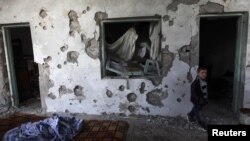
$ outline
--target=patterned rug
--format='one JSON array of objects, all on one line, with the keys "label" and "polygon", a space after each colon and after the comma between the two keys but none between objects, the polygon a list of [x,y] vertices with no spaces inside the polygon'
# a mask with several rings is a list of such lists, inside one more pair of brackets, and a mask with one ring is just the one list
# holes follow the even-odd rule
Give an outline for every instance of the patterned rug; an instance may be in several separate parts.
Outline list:
[{"label": "patterned rug", "polygon": [[[125,141],[126,139],[127,132],[129,127],[128,123],[124,121],[103,120],[84,120],[83,126],[81,132],[72,140],[75,141]],[[1,118],[0,121],[0,140],[2,140],[2,138],[7,131],[11,129],[21,125],[22,123],[31,122],[35,122],[43,119],[47,117],[45,117],[34,115],[16,113],[6,118]]]}]

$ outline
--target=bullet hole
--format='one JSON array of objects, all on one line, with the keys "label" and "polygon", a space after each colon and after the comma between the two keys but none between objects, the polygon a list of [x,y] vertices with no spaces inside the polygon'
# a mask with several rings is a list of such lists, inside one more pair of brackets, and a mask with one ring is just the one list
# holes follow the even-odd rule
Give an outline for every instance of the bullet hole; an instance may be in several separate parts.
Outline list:
[{"label": "bullet hole", "polygon": [[81,36],[81,43],[82,41],[85,45],[86,47],[87,43],[88,39],[87,39],[86,35],[82,33]]},{"label": "bullet hole", "polygon": [[59,63],[57,66],[58,69],[61,69],[62,67],[61,63],[60,65]]},{"label": "bullet hole", "polygon": [[181,103],[180,102],[183,100],[181,98],[177,98],[177,102]]},{"label": "bullet hole", "polygon": [[41,9],[39,15],[41,16],[39,17],[45,18],[47,16],[47,12],[43,9]]},{"label": "bullet hole", "polygon": [[174,20],[172,19],[170,20],[169,21],[169,26],[173,26],[174,22]]},{"label": "bullet hole", "polygon": [[110,99],[113,95],[113,94],[110,90],[108,90],[107,89],[106,94]]},{"label": "bullet hole", "polygon": [[69,104],[72,105],[72,103]]},{"label": "bullet hole", "polygon": [[184,95],[183,93],[181,97],[184,98],[185,96],[185,92]]},{"label": "bullet hole", "polygon": [[131,104],[129,107],[128,105],[128,110],[131,112],[133,112],[137,109],[133,106]]},{"label": "bullet hole", "polygon": [[45,26],[43,26],[43,30],[47,30],[47,27]]},{"label": "bullet hole", "polygon": [[67,63],[67,61],[64,61],[64,65],[68,64]]},{"label": "bullet hole", "polygon": [[83,96],[83,87],[78,85],[74,88],[74,94],[77,96]]},{"label": "bullet hole", "polygon": [[92,101],[95,103],[98,101],[95,99]]},{"label": "bullet hole", "polygon": [[183,83],[184,84],[187,82],[184,80]]},{"label": "bullet hole", "polygon": [[168,88],[168,85],[165,85],[165,88]]},{"label": "bullet hole", "polygon": [[135,102],[137,98],[137,95],[133,93],[131,93],[127,95],[127,100],[130,102]]},{"label": "bullet hole", "polygon": [[170,16],[168,15],[164,15],[163,18],[164,23],[165,22],[169,20],[170,18]]},{"label": "bullet hole", "polygon": [[124,91],[125,87],[126,86],[122,85],[118,87],[120,88],[119,89],[120,91]]},{"label": "bullet hole", "polygon": [[162,38],[162,42],[166,42],[167,39],[164,35]]},{"label": "bullet hole", "polygon": [[87,11],[90,11],[90,7],[88,5],[86,8]]},{"label": "bullet hole", "polygon": [[157,89],[153,90],[151,92],[147,93],[147,96],[146,101],[150,104],[155,106],[162,107],[164,106],[162,102],[162,100],[167,98],[168,97],[168,93],[167,91],[163,91],[160,89]]},{"label": "bullet hole", "polygon": [[55,98],[56,100],[56,96],[52,93],[49,93],[48,96],[50,98],[54,100]]},{"label": "bullet hole", "polygon": [[68,14],[69,19],[69,23],[70,31],[69,32],[70,36],[74,36],[75,35],[75,31],[76,32],[80,33],[81,29],[80,22],[79,24],[77,12],[73,11],[75,10],[70,10],[70,12]]},{"label": "bullet hole", "polygon": [[147,112],[150,113],[150,109],[148,107],[144,108],[146,107],[142,107],[142,110]]},{"label": "bullet hole", "polygon": [[13,17],[16,18],[16,16]]},{"label": "bullet hole", "polygon": [[42,26],[43,25],[40,21],[39,24],[39,26]]},{"label": "bullet hole", "polygon": [[63,44],[65,45],[60,48],[61,52],[65,52],[68,48],[68,45],[67,44]]},{"label": "bullet hole", "polygon": [[175,91],[176,90],[172,89],[172,92],[175,93]]},{"label": "bullet hole", "polygon": [[49,79],[49,83],[48,83],[50,88],[54,86],[54,84],[53,80]]},{"label": "bullet hole", "polygon": [[48,58],[44,58],[44,62],[47,63],[52,60],[52,57],[50,56],[46,57]]},{"label": "bullet hole", "polygon": [[77,63],[78,64],[77,58],[78,60],[79,53],[75,51],[69,51],[67,54],[67,62],[74,63],[72,64]]},{"label": "bullet hole", "polygon": [[86,12],[86,10],[83,10],[82,13],[85,14]]},{"label": "bullet hole", "polygon": [[100,12],[96,12],[95,15],[94,19],[96,23],[96,25],[100,25],[100,22],[103,20],[108,18],[108,14],[105,12],[98,11]]},{"label": "bullet hole", "polygon": [[65,109],[65,113],[69,113],[69,110],[67,109]]},{"label": "bullet hole", "polygon": [[142,95],[145,91],[145,82],[142,82],[140,87],[139,90]]},{"label": "bullet hole", "polygon": [[52,26],[51,24],[51,28],[54,28],[53,24]]},{"label": "bullet hole", "polygon": [[72,90],[71,89],[67,89],[65,85],[61,85],[58,90],[59,91],[59,95],[60,97],[65,94],[68,93],[72,93]]}]

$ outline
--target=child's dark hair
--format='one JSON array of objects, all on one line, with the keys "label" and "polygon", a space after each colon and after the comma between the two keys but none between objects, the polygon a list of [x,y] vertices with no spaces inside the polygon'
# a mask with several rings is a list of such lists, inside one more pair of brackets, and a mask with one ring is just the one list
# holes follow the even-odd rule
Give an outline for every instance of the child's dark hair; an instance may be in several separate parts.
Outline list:
[{"label": "child's dark hair", "polygon": [[202,70],[207,70],[207,68],[202,66],[198,67],[197,71],[198,73]]}]

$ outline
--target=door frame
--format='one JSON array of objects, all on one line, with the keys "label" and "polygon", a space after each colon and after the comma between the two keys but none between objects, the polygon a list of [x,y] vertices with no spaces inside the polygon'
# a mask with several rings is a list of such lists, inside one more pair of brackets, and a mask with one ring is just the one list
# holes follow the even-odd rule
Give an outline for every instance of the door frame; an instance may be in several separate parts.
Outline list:
[{"label": "door frame", "polygon": [[[200,34],[200,20],[202,18],[210,18],[208,17],[215,18],[225,18],[236,17],[237,19],[237,34],[236,47],[234,76],[233,87],[233,91],[232,108],[233,112],[238,113],[240,112],[240,110],[243,106],[244,92],[245,76],[246,56],[247,46],[248,26],[248,18],[249,14],[248,11],[242,11],[238,12],[233,12],[219,13],[203,14],[199,15],[198,21],[199,27],[198,34]],[[200,35],[199,36],[199,50],[200,48]]]},{"label": "door frame", "polygon": [[6,62],[8,78],[9,82],[10,93],[12,105],[14,107],[19,107],[19,100],[17,84],[15,70],[14,64],[14,60],[12,46],[10,38],[10,30],[8,30],[12,28],[25,27],[30,27],[29,23],[18,23],[14,24],[1,24],[0,27],[3,34],[4,49],[5,53]]}]

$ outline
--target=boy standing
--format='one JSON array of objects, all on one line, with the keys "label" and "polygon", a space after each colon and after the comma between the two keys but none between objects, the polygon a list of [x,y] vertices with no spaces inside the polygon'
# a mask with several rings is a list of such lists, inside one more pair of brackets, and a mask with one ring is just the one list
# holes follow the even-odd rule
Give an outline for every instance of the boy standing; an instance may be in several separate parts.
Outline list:
[{"label": "boy standing", "polygon": [[188,117],[190,121],[194,121],[196,120],[202,128],[206,128],[206,124],[201,115],[202,108],[208,103],[207,96],[208,95],[207,90],[207,84],[206,80],[207,74],[207,69],[204,67],[199,67],[197,71],[197,75],[196,79],[192,82],[191,87],[191,102],[193,103],[193,107],[190,113],[188,113]]}]

